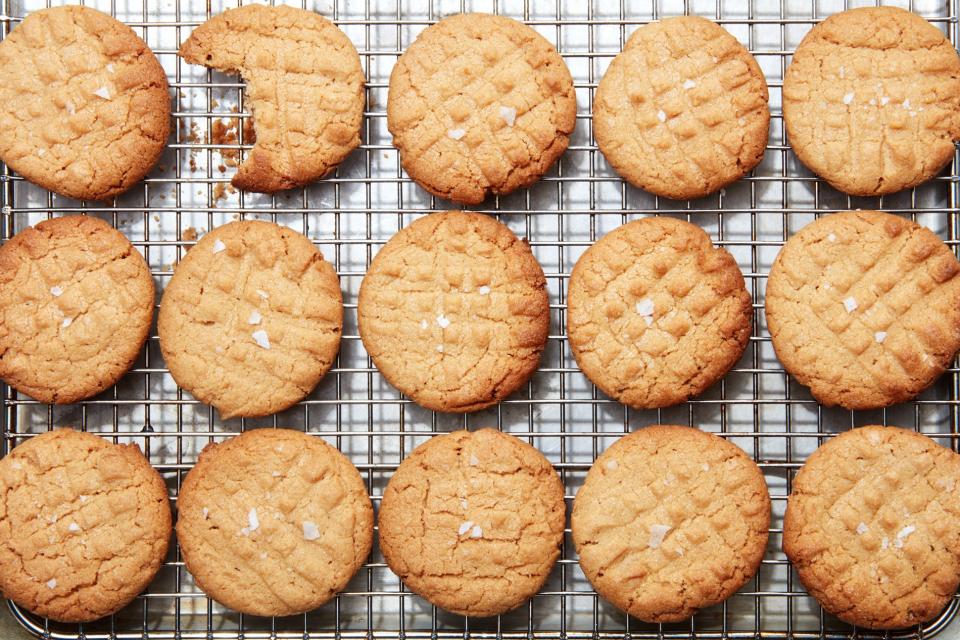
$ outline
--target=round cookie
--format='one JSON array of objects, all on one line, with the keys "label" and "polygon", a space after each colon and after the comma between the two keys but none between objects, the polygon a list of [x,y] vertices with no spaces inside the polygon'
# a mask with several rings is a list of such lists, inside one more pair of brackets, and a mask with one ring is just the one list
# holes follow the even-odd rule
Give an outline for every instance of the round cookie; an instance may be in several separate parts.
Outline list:
[{"label": "round cookie", "polygon": [[960,456],[923,435],[894,427],[868,426],[849,430],[822,444],[796,475],[784,518],[783,548],[807,590],[830,612],[848,623],[872,629],[895,629],[918,624],[936,617],[953,598],[960,581]]},{"label": "round cookie", "polygon": [[117,445],[92,434],[65,429],[40,434],[21,444],[0,461],[0,592],[17,604],[41,616],[63,622],[89,622],[116,612],[132,601],[151,582],[163,563],[171,535],[171,515],[166,486],[135,444]]},{"label": "round cookie", "polygon": [[175,381],[199,400],[218,409],[222,419],[272,415],[307,397],[332,365],[338,351],[342,329],[342,298],[336,273],[309,239],[294,230],[266,221],[237,221],[215,228],[198,241],[177,265],[162,298],[158,321],[161,351]]},{"label": "round cookie", "polygon": [[567,331],[571,348],[582,372],[608,396],[637,409],[668,407],[694,397],[723,377],[742,355],[751,334],[752,303],[739,268],[729,251],[714,247],[708,235],[696,225],[672,218],[654,217],[633,221],[615,229],[591,246],[578,260],[569,279]]},{"label": "round cookie", "polygon": [[871,196],[886,194],[913,187],[933,177],[954,157],[955,141],[960,140],[960,60],[953,46],[939,29],[915,14],[896,7],[864,7],[837,13],[814,27],[801,42],[785,75],[783,90],[783,111],[788,140],[800,161],[839,190],[852,195]]},{"label": "round cookie", "polygon": [[147,174],[163,153],[169,133],[171,109],[166,73],[153,53],[133,30],[101,11],[81,6],[62,6],[33,12],[0,43],[0,159],[26,179],[52,191],[78,199],[107,200],[129,189]]},{"label": "round cookie", "polygon": [[243,190],[268,193],[305,185],[331,172],[359,145],[364,106],[364,76],[357,51],[347,36],[329,20],[314,12],[285,6],[247,5],[225,11],[196,28],[180,48],[179,56],[188,62],[205,66],[228,73],[239,73],[247,84],[245,96],[253,115],[256,143],[230,182]]},{"label": "round cookie", "polygon": [[787,371],[806,387],[821,404],[852,409],[879,408],[909,400],[931,385],[951,363],[960,345],[960,265],[951,250],[933,232],[904,218],[869,210],[831,214],[808,224],[785,243],[771,268],[766,291],[766,320],[776,354]]},{"label": "round cookie", "polygon": [[19,391],[42,402],[64,404],[91,397],[114,385],[136,361],[150,330],[155,299],[154,284],[146,261],[123,234],[96,217],[70,216],[46,220],[21,231],[0,248],[0,378]]},{"label": "round cookie", "polygon": [[533,29],[511,18],[479,13],[452,15],[425,29],[400,57],[390,76],[386,123],[400,152],[403,168],[420,186],[436,196],[462,203],[479,204],[491,193],[502,195],[530,185],[542,177],[568,146],[569,137],[575,127],[576,101],[572,77],[555,47]]},{"label": "round cookie", "polygon": [[599,594],[623,611],[646,622],[663,623],[685,620],[702,608],[723,602],[750,580],[760,566],[768,538],[771,504],[763,475],[755,463],[735,445],[715,435],[687,427],[657,425],[624,436],[598,457],[576,497],[572,517],[572,532],[582,570]]},{"label": "round cookie", "polygon": [[473,432],[461,431],[433,437],[418,447],[400,465],[384,492],[379,515],[379,545],[389,566],[410,589],[438,607],[457,614],[480,617],[498,615],[520,606],[541,588],[557,560],[564,533],[565,515],[564,488],[554,468],[538,450],[514,437],[490,428]]},{"label": "round cookie", "polygon": [[631,184],[654,194],[675,199],[692,199],[710,194],[746,175],[762,160],[768,137],[769,116],[767,84],[760,66],[738,40],[717,24],[698,16],[680,16],[642,26],[632,34],[621,53],[611,63],[598,86],[593,107],[594,138],[610,165]]},{"label": "round cookie", "polygon": [[373,534],[373,509],[361,475],[345,456],[320,438],[283,428],[251,430],[217,444],[208,444],[182,484],[178,500],[177,536],[186,566],[201,589],[213,599],[234,610],[258,616],[285,616],[309,611],[327,602],[344,588],[369,555]]},{"label": "round cookie", "polygon": [[536,370],[549,333],[549,307],[544,274],[526,242],[518,239],[506,226],[484,213],[446,212],[421,217],[392,237],[374,258],[362,282],[358,302],[359,333],[367,351],[386,380],[424,408],[446,412],[473,412],[498,403],[524,384]]}]

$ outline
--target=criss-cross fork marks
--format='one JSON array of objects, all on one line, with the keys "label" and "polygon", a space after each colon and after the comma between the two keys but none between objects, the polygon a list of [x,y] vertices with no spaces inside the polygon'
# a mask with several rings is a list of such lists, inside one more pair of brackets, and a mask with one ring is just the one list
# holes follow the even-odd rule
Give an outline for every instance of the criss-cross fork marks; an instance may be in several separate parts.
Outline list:
[{"label": "criss-cross fork marks", "polygon": [[890,216],[868,212],[836,215],[858,217],[857,227],[848,226],[842,221],[825,219],[815,224],[818,228],[799,233],[794,245],[788,244],[772,271],[767,294],[768,318],[777,354],[788,369],[822,401],[829,400],[853,408],[881,406],[911,398],[931,383],[943,370],[960,345],[960,311],[956,310],[960,293],[959,265],[948,248],[928,230],[895,218],[890,229],[883,226]]},{"label": "criss-cross fork marks", "polygon": [[677,198],[696,197],[715,190],[745,174],[759,162],[765,148],[769,118],[766,85],[759,67],[742,45],[720,27],[701,18],[679,18],[640,28],[629,40],[623,52],[613,62],[599,85],[594,112],[597,142],[608,160],[631,183],[665,196]]},{"label": "criss-cross fork marks", "polygon": [[506,193],[537,180],[566,147],[568,134],[573,130],[576,106],[571,77],[557,51],[532,29],[507,18],[485,15],[453,16],[426,30],[399,60],[391,77],[388,123],[396,145],[401,150],[404,166],[412,177],[433,193],[461,201],[480,202],[487,192]]}]

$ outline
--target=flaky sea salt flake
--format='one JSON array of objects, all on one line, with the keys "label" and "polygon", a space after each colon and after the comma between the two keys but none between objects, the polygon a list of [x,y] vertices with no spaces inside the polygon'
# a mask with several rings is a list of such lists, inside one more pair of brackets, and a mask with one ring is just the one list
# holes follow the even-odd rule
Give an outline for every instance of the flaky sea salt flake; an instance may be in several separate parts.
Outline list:
[{"label": "flaky sea salt flake", "polygon": [[50,589],[55,589],[57,585],[57,579],[53,578],[46,582],[46,586]]},{"label": "flaky sea salt flake", "polygon": [[860,522],[856,528],[856,532],[858,535],[862,535],[868,531],[868,527],[864,522]]},{"label": "flaky sea salt flake", "polygon": [[686,79],[683,84],[683,88],[687,90],[691,89],[697,86],[697,84],[694,80],[688,79]]},{"label": "flaky sea salt flake", "polygon": [[63,293],[63,289],[58,286],[54,286],[50,288],[50,292],[54,297],[58,297],[62,295]]},{"label": "flaky sea salt flake", "polygon": [[490,294],[491,290],[489,286],[485,285],[479,287],[478,291],[480,295],[484,295],[485,296]]},{"label": "flaky sea salt flake", "polygon": [[448,137],[454,140],[461,140],[466,134],[466,130],[458,128],[456,129],[449,129],[447,133]]},{"label": "flaky sea salt flake", "polygon": [[442,314],[439,314],[436,319],[437,324],[442,328],[446,328],[450,325],[451,321]]},{"label": "flaky sea salt flake", "polygon": [[316,524],[311,521],[303,521],[302,526],[303,535],[304,539],[310,541],[320,539],[320,533]]},{"label": "flaky sea salt flake", "polygon": [[261,347],[265,349],[269,349],[271,348],[269,340],[267,333],[263,330],[256,330],[251,335],[254,341]]},{"label": "flaky sea salt flake", "polygon": [[661,122],[665,122],[667,117],[665,112],[663,110],[659,110],[657,114],[658,120]]},{"label": "flaky sea salt flake", "polygon": [[501,105],[499,110],[501,117],[508,126],[513,127],[515,123],[517,112],[515,108],[510,107]]},{"label": "flaky sea salt flake", "polygon": [[856,299],[851,296],[844,299],[843,303],[845,308],[848,313],[851,313],[857,309],[858,305]]},{"label": "flaky sea salt flake", "polygon": [[465,535],[469,531],[470,531],[474,524],[474,523],[470,520],[462,522],[458,529],[458,535],[461,536]]},{"label": "flaky sea salt flake", "polygon": [[653,524],[650,528],[650,534],[648,542],[649,547],[653,549],[659,548],[666,535],[671,529],[671,527],[663,524]]},{"label": "flaky sea salt flake", "polygon": [[216,254],[225,250],[227,246],[220,239],[216,239],[212,248],[212,253]]},{"label": "flaky sea salt flake", "polygon": [[257,325],[261,323],[262,317],[260,313],[256,310],[252,310],[248,318],[248,324],[253,325]]},{"label": "flaky sea salt flake", "polygon": [[99,97],[105,100],[109,100],[111,97],[111,95],[108,87],[103,86],[92,92]]},{"label": "flaky sea salt flake", "polygon": [[482,528],[478,525],[473,525],[470,535],[471,538],[482,538]]},{"label": "flaky sea salt flake", "polygon": [[851,92],[846,94],[843,98],[843,103],[847,105],[851,104],[854,98],[854,94],[855,93]]},{"label": "flaky sea salt flake", "polygon": [[878,344],[882,344],[884,341],[888,333],[881,331],[874,333],[875,340]]}]

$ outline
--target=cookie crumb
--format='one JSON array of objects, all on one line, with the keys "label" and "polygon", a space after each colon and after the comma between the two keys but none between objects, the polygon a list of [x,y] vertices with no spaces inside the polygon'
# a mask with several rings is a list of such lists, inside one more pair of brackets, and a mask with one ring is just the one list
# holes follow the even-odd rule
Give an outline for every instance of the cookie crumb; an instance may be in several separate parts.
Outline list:
[{"label": "cookie crumb", "polygon": [[53,578],[46,582],[46,586],[50,589],[55,589],[57,585],[57,579]]},{"label": "cookie crumb", "polygon": [[489,286],[485,285],[484,285],[480,287],[479,288],[479,294],[485,296],[490,294],[491,290]]},{"label": "cookie crumb", "polygon": [[436,319],[438,325],[442,328],[447,328],[450,324],[450,320],[446,318],[443,314],[439,314]]},{"label": "cookie crumb", "polygon": [[878,344],[882,344],[884,341],[887,335],[887,333],[883,331],[879,331],[874,334],[875,340]]},{"label": "cookie crumb", "polygon": [[846,94],[843,98],[843,103],[847,105],[851,104],[854,98],[854,94],[855,93],[851,92]]},{"label": "cookie crumb", "polygon": [[256,310],[252,310],[248,318],[248,324],[253,325],[257,325],[261,323],[262,317],[260,313]]},{"label": "cookie crumb", "polygon": [[105,100],[109,100],[111,97],[110,93],[109,88],[104,86],[105,87],[100,87],[92,93]]},{"label": "cookie crumb", "polygon": [[658,119],[661,123],[666,121],[666,114],[663,110],[659,110],[657,114]]},{"label": "cookie crumb", "polygon": [[474,524],[473,522],[468,520],[461,523],[458,529],[458,536],[463,536],[469,531],[470,531]]},{"label": "cookie crumb", "polygon": [[690,79],[686,79],[683,84],[683,88],[687,90],[694,88],[698,85],[697,84],[696,82]]},{"label": "cookie crumb", "polygon": [[868,527],[864,522],[860,522],[856,528],[856,532],[858,535],[862,535],[868,531]]},{"label": "cookie crumb", "polygon": [[226,249],[226,246],[218,237],[215,241],[211,252],[215,254],[221,252]]},{"label": "cookie crumb", "polygon": [[517,112],[515,108],[510,107],[501,105],[500,108],[500,116],[505,122],[508,126],[513,127],[515,123]]},{"label": "cookie crumb", "polygon": [[261,347],[265,349],[269,349],[271,348],[269,340],[267,333],[263,330],[256,330],[251,335],[254,341]]},{"label": "cookie crumb", "polygon": [[454,140],[461,140],[466,134],[466,130],[457,128],[459,129],[452,129],[448,130],[448,137]]},{"label": "cookie crumb", "polygon": [[672,527],[661,524],[653,524],[650,528],[650,534],[648,542],[648,546],[653,549],[659,548],[665,537]]},{"label": "cookie crumb", "polygon": [[846,298],[843,302],[845,308],[848,313],[851,313],[858,308],[857,300],[852,296]]},{"label": "cookie crumb", "polygon": [[303,535],[304,539],[310,541],[320,539],[320,533],[316,524],[311,521],[303,521],[302,525]]},{"label": "cookie crumb", "polygon": [[478,525],[474,525],[470,533],[470,537],[475,539],[482,538],[482,528]]},{"label": "cookie crumb", "polygon": [[50,292],[54,297],[58,297],[62,295],[63,291],[64,290],[60,287],[58,286],[54,286],[50,288]]}]

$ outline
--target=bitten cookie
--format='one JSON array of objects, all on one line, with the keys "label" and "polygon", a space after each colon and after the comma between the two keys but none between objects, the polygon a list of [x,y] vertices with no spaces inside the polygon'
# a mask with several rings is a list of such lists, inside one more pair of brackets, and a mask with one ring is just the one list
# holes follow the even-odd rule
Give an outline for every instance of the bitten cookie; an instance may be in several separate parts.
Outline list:
[{"label": "bitten cookie", "polygon": [[425,29],[400,57],[391,73],[386,120],[405,171],[423,188],[437,196],[462,203],[479,204],[490,194],[506,194],[538,181],[566,149],[576,121],[576,98],[571,75],[554,46],[530,27],[506,17],[476,13],[451,16]]},{"label": "bitten cookie", "polygon": [[306,612],[326,602],[344,588],[370,553],[373,533],[373,509],[360,473],[342,453],[319,438],[288,429],[255,429],[218,444],[207,445],[183,483],[178,500],[177,536],[186,566],[201,589],[213,599],[234,610],[261,616],[283,616]]},{"label": "bitten cookie", "polygon": [[386,380],[424,408],[446,412],[472,412],[496,404],[524,384],[537,368],[549,331],[549,307],[544,274],[526,242],[518,239],[506,226],[484,213],[450,212],[421,217],[395,235],[375,256],[361,284],[358,305],[359,334],[367,351]]},{"label": "bitten cookie", "polygon": [[851,624],[872,629],[894,629],[918,624],[936,617],[954,596],[960,581],[960,456],[920,434],[895,427],[866,426],[845,432],[823,444],[808,460],[794,480],[784,519],[783,549],[798,572],[801,582],[826,610]]},{"label": "bitten cookie", "polygon": [[416,448],[400,465],[384,492],[379,519],[379,540],[386,562],[410,589],[441,609],[468,616],[495,616],[518,607],[541,588],[555,564],[563,538],[565,517],[563,484],[547,459],[538,450],[514,437],[490,428],[472,432],[462,431],[436,436]]},{"label": "bitten cookie", "polygon": [[867,196],[887,194],[920,184],[938,173],[954,156],[955,142],[960,139],[960,59],[952,45],[938,28],[913,13],[894,7],[868,7],[849,10],[833,15],[813,28],[801,42],[785,75],[783,90],[783,112],[789,142],[800,161],[836,188],[849,194]]},{"label": "bitten cookie", "polygon": [[767,544],[771,504],[761,469],[740,449],[723,438],[688,427],[650,426],[621,438],[597,458],[575,500],[572,517],[572,532],[583,572],[600,595],[622,610],[646,622],[664,623],[684,620],[702,608],[722,602],[744,585],[758,570]]},{"label": "bitten cookie", "polygon": [[0,378],[23,393],[42,402],[64,404],[88,398],[114,385],[136,361],[150,330],[155,299],[154,284],[146,261],[124,235],[97,217],[71,216],[46,220],[23,230],[0,248]]},{"label": "bitten cookie", "polygon": [[347,36],[330,21],[314,12],[285,6],[245,5],[214,17],[196,29],[179,49],[179,55],[188,62],[207,66],[228,73],[239,73],[247,85],[246,96],[253,115],[256,143],[231,182],[237,188],[266,193],[302,186],[324,176],[334,169],[359,145],[364,106],[364,77],[357,51]]},{"label": "bitten cookie", "polygon": [[166,74],[154,54],[134,31],[103,12],[80,6],[61,6],[32,13],[0,43],[0,159],[26,179],[52,191],[78,199],[107,200],[123,192],[141,180],[159,159],[169,135],[171,108]]},{"label": "bitten cookie", "polygon": [[133,600],[152,580],[164,561],[171,533],[171,515],[166,486],[135,444],[117,445],[92,434],[65,429],[41,434],[21,444],[0,461],[0,589],[4,596],[38,615],[62,622],[87,622],[115,613]]},{"label": "bitten cookie", "polygon": [[762,159],[768,137],[769,116],[767,83],[758,64],[738,40],[717,24],[698,16],[679,16],[641,27],[629,38],[622,53],[613,60],[598,86],[593,109],[594,135],[600,150],[613,168],[631,184],[655,194],[674,199],[694,199],[716,191],[750,172]]},{"label": "bitten cookie", "polygon": [[267,416],[283,410],[308,396],[335,361],[342,330],[342,298],[336,273],[308,238],[290,229],[265,221],[238,221],[215,228],[198,241],[177,265],[162,298],[158,324],[161,351],[175,381],[201,401],[217,408],[222,418]]},{"label": "bitten cookie", "polygon": [[960,265],[951,250],[930,230],[895,215],[870,210],[830,214],[809,224],[788,240],[773,263],[766,290],[766,317],[774,349],[783,366],[824,405],[856,409],[879,408],[909,400],[929,386],[946,370],[960,346]]},{"label": "bitten cookie", "polygon": [[637,409],[666,407],[692,398],[723,377],[741,356],[751,333],[752,303],[738,265],[728,251],[713,246],[708,235],[697,226],[674,218],[654,217],[629,222],[604,236],[584,253],[573,268],[568,289],[568,336],[573,353],[582,372],[608,396]]}]

